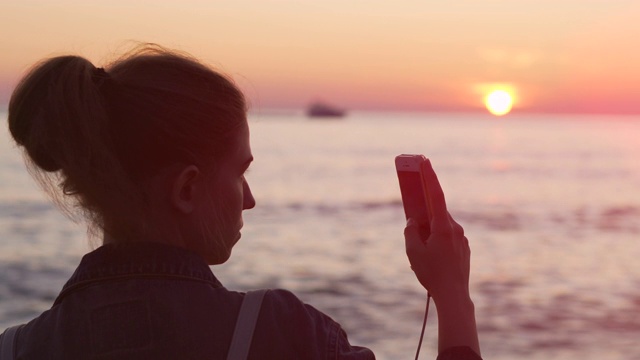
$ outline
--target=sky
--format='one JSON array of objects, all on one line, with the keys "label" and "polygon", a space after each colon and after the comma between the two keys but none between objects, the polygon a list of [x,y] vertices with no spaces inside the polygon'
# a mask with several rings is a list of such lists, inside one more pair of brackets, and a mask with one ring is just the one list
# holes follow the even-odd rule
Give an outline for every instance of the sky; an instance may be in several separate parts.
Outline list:
[{"label": "sky", "polygon": [[151,42],[190,53],[235,79],[250,99],[252,107],[260,109],[300,109],[314,101],[321,100],[347,109],[397,111],[467,111],[484,109],[483,98],[493,89],[507,90],[514,97],[513,112],[590,113],[640,113],[640,2],[636,0],[396,0],[246,0],[222,1],[206,0],[156,1],[2,0],[0,7],[0,104],[6,104],[17,81],[37,60],[56,55],[77,54],[88,58],[97,66],[104,66],[138,42]]}]

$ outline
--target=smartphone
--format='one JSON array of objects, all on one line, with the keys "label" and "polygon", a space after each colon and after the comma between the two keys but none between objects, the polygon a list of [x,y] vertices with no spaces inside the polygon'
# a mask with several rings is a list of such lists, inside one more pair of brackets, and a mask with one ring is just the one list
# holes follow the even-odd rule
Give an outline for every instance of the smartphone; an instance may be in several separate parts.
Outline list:
[{"label": "smartphone", "polygon": [[395,164],[399,182],[402,201],[406,218],[415,218],[422,227],[429,231],[431,218],[428,200],[428,194],[425,188],[422,171],[422,164],[427,161],[425,155],[405,154],[395,157]]}]

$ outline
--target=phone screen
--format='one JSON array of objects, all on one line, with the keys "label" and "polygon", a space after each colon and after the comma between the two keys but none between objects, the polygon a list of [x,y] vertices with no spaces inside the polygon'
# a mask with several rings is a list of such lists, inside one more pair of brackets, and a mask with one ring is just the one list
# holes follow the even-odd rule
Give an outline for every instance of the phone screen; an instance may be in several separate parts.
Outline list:
[{"label": "phone screen", "polygon": [[428,227],[430,220],[426,194],[425,193],[420,173],[415,171],[397,171],[400,185],[402,201],[404,206],[405,214],[407,219],[411,217],[415,219],[422,225]]}]

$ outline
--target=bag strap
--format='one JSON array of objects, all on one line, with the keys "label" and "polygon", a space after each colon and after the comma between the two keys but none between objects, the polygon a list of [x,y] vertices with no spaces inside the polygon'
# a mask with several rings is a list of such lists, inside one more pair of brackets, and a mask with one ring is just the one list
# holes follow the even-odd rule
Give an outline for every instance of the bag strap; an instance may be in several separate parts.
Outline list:
[{"label": "bag strap", "polygon": [[15,338],[17,331],[25,325],[23,324],[21,325],[17,325],[7,328],[2,335],[2,340],[0,343],[0,360],[14,360],[14,350]]},{"label": "bag strap", "polygon": [[264,296],[268,290],[265,289],[247,292],[243,300],[235,327],[228,355],[226,360],[246,360],[252,340],[253,334]]}]

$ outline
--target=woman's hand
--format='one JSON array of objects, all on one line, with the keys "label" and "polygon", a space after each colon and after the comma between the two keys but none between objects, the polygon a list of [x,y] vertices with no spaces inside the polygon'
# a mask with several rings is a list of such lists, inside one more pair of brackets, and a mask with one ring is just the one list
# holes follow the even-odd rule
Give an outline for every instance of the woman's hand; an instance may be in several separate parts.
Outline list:
[{"label": "woman's hand", "polygon": [[420,282],[433,298],[438,311],[439,323],[439,351],[455,346],[470,346],[476,353],[480,354],[474,314],[474,307],[469,294],[470,248],[462,227],[452,218],[447,209],[444,194],[431,164],[428,160],[423,165],[424,183],[427,193],[431,215],[430,230],[426,231],[415,219],[409,219],[404,232],[406,250],[412,269]]},{"label": "woman's hand", "polygon": [[412,268],[421,284],[427,289],[437,303],[438,299],[468,295],[470,260],[470,249],[462,227],[452,218],[447,210],[444,194],[434,171],[429,161],[423,163],[424,185],[428,195],[429,207],[431,214],[430,231],[426,231],[415,219],[409,219],[405,231],[405,241],[407,254]]}]

